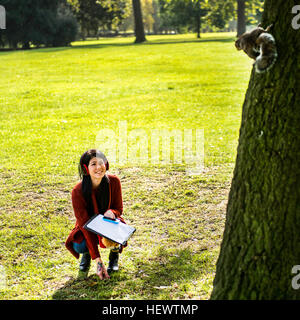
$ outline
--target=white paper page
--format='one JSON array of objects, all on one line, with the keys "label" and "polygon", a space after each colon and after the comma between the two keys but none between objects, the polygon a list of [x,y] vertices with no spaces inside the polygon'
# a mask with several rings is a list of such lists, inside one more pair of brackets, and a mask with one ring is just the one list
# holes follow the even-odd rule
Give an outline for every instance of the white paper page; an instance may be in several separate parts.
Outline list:
[{"label": "white paper page", "polygon": [[97,215],[95,218],[86,225],[87,228],[111,240],[121,244],[124,244],[134,232],[135,228],[126,224],[123,223],[118,220],[116,220],[118,223],[107,221],[103,219],[103,215]]}]

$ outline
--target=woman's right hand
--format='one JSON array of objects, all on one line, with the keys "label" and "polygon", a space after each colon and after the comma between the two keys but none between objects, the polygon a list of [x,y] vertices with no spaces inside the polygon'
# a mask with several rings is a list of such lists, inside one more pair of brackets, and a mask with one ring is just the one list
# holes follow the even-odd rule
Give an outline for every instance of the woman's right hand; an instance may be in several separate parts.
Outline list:
[{"label": "woman's right hand", "polygon": [[96,272],[100,279],[100,280],[109,279],[110,279],[110,276],[109,276],[105,266],[103,262],[101,261],[103,260],[97,259],[97,270]]}]

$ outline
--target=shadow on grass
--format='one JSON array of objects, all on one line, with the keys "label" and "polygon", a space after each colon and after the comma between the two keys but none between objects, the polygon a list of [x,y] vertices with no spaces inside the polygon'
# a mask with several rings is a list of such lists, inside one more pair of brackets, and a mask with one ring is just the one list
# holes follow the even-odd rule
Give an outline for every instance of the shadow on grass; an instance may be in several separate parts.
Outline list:
[{"label": "shadow on grass", "polygon": [[72,279],[67,282],[53,294],[52,298],[56,300],[83,299],[87,299],[92,300],[97,299],[101,300],[116,299],[172,299],[174,296],[184,298],[184,290],[181,288],[189,284],[194,280],[211,271],[212,263],[211,254],[206,251],[201,251],[196,253],[189,249],[180,249],[169,251],[161,247],[157,254],[151,258],[145,261],[145,257],[137,256],[133,262],[134,266],[134,270],[125,270],[120,265],[120,271],[112,274],[110,280],[100,281],[94,273],[85,280]]},{"label": "shadow on grass", "polygon": [[52,298],[55,300],[81,300],[110,299],[111,293],[113,289],[115,282],[113,279],[100,282],[96,274],[93,274],[85,279],[71,279],[66,282],[63,287],[60,288],[53,294]]},{"label": "shadow on grass", "polygon": [[100,44],[102,43],[96,44],[72,45],[70,48],[75,48],[75,49],[84,47],[85,48],[94,48],[113,47],[134,46],[138,46],[159,45],[168,45],[173,44],[192,43],[196,43],[217,42],[231,42],[235,40],[233,37],[215,37],[217,38],[195,39],[181,39],[175,40],[177,39],[171,40],[170,39],[164,40],[163,39],[147,41],[140,43],[129,42],[125,43],[108,43]]},{"label": "shadow on grass", "polygon": [[31,53],[37,52],[41,53],[54,52],[58,52],[67,50],[78,49],[100,49],[110,47],[119,47],[138,46],[161,45],[167,45],[189,43],[197,43],[199,44],[209,42],[219,42],[223,43],[236,41],[234,37],[211,37],[213,38],[199,39],[180,39],[176,40],[176,39],[172,40],[168,39],[164,40],[161,39],[148,41],[141,43],[128,42],[124,43],[98,43],[88,44],[86,40],[87,44],[79,45],[73,45],[65,47],[59,47],[51,48],[53,47],[42,48],[20,49],[15,50],[7,49],[3,49],[3,52],[0,48],[0,53],[6,52],[6,54],[17,51],[25,51]]}]

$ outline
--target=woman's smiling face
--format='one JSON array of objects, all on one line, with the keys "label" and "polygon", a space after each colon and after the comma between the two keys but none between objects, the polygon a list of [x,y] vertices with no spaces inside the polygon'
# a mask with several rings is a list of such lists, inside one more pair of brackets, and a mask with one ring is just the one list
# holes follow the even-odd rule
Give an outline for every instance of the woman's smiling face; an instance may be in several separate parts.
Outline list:
[{"label": "woman's smiling face", "polygon": [[91,177],[91,179],[96,181],[98,180],[102,181],[101,180],[105,174],[106,170],[106,167],[104,162],[103,159],[95,157],[93,157],[90,161],[88,167],[89,172]]}]

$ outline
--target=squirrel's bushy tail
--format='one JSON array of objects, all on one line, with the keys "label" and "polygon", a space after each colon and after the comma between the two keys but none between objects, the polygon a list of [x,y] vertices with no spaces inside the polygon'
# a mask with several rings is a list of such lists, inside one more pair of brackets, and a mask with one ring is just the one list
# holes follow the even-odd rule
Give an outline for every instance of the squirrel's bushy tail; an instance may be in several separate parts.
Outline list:
[{"label": "squirrel's bushy tail", "polygon": [[268,71],[275,63],[277,58],[277,51],[274,37],[271,34],[267,33],[262,33],[257,39],[256,43],[260,48],[260,55],[256,58],[255,67],[256,72],[261,73]]}]

